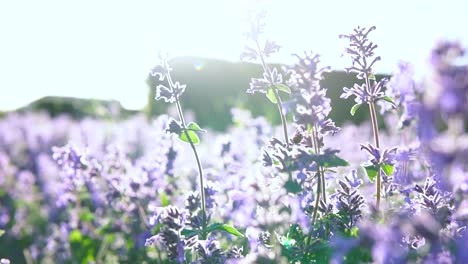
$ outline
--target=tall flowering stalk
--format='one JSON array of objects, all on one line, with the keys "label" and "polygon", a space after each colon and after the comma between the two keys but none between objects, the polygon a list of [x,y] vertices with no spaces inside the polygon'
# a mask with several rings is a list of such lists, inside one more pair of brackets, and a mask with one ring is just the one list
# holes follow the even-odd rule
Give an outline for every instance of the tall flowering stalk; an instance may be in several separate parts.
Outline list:
[{"label": "tall flowering stalk", "polygon": [[[351,67],[346,68],[346,72],[352,72],[357,74],[357,78],[365,81],[361,85],[356,83],[352,88],[343,88],[343,93],[340,98],[347,98],[354,95],[356,104],[350,109],[353,116],[360,106],[366,103],[369,107],[370,114],[375,147],[377,150],[380,149],[380,144],[376,106],[376,101],[383,100],[393,105],[395,104],[392,99],[384,94],[383,88],[387,82],[387,78],[377,81],[373,72],[373,67],[375,63],[381,60],[381,56],[375,56],[374,51],[378,46],[369,40],[368,35],[377,28],[374,26],[367,29],[367,28],[356,27],[351,34],[338,36],[341,38],[348,39],[349,45],[345,51],[352,58],[352,63]],[[380,163],[365,167],[369,177],[373,180],[375,170],[377,179],[376,188],[376,196],[377,194],[376,206],[377,210],[380,206],[381,192],[381,171],[383,164]],[[372,171],[370,176],[368,167]]]},{"label": "tall flowering stalk", "polygon": [[247,89],[247,93],[253,94],[257,92],[264,93],[269,100],[273,103],[276,104],[281,118],[285,142],[289,149],[289,139],[288,135],[286,117],[279,91],[289,93],[291,92],[289,88],[283,84],[283,77],[276,67],[272,69],[266,64],[265,58],[279,51],[280,47],[275,41],[266,40],[264,46],[261,46],[259,37],[263,33],[265,25],[263,21],[266,13],[258,13],[252,17],[251,26],[250,31],[245,33],[246,37],[255,43],[255,47],[246,47],[244,52],[241,55],[241,60],[246,60],[253,61],[260,60],[263,68],[263,78],[252,78],[249,89]]},{"label": "tall flowering stalk", "polygon": [[[330,70],[330,67],[319,67],[320,55],[305,52],[304,56],[294,55],[298,58],[299,62],[289,69],[291,76],[289,84],[293,89],[293,96],[295,104],[294,111],[294,120],[300,128],[305,130],[305,142],[309,141],[313,147],[315,155],[321,155],[323,146],[323,137],[329,133],[334,134],[339,130],[328,116],[331,110],[331,100],[326,95],[326,90],[319,85],[322,78],[322,73]],[[326,194],[325,167],[317,161],[317,185],[316,198],[313,216],[313,222],[316,219],[321,193],[325,204],[327,199]]]},{"label": "tall flowering stalk", "polygon": [[203,132],[199,125],[193,122],[187,124],[183,115],[180,99],[180,97],[183,93],[185,91],[186,85],[178,82],[173,82],[170,74],[172,70],[166,59],[162,59],[160,63],[153,68],[151,72],[151,76],[159,76],[159,81],[167,80],[168,87],[161,84],[156,87],[156,94],[155,99],[158,100],[162,99],[166,102],[171,103],[176,103],[179,116],[179,121],[171,120],[169,124],[168,131],[169,132],[177,134],[181,140],[190,144],[197,163],[199,175],[201,200],[202,222],[202,239],[206,239],[206,230],[207,224],[206,207],[203,171],[201,164],[195,145],[199,143],[199,138],[196,132]]}]

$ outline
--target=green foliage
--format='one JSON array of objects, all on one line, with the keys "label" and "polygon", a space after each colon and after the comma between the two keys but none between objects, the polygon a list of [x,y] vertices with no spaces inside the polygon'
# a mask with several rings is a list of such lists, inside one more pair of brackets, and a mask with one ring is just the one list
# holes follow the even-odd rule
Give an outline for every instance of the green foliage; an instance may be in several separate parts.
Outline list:
[{"label": "green foliage", "polygon": [[366,247],[354,247],[348,252],[344,258],[344,263],[350,264],[365,263],[372,263],[372,250]]},{"label": "green foliage", "polygon": [[[276,107],[272,106],[271,101],[265,99],[263,94],[248,95],[245,91],[249,86],[250,79],[254,76],[261,76],[263,71],[261,65],[249,63],[233,63],[219,60],[189,57],[174,58],[170,63],[173,68],[173,78],[187,84],[187,88],[183,95],[183,108],[194,112],[198,123],[203,127],[209,127],[219,131],[224,131],[231,123],[231,108],[236,107],[247,109],[252,112],[253,116],[263,116],[272,123],[276,125],[281,123]],[[323,74],[324,78],[320,82],[321,86],[327,88],[327,96],[331,98],[333,109],[329,116],[339,127],[346,121],[351,121],[358,124],[370,119],[367,111],[358,111],[353,118],[349,111],[355,103],[353,99],[344,100],[339,98],[342,92],[342,87],[349,87],[360,81],[352,74],[348,74],[342,71],[336,71]],[[166,113],[169,104],[154,100],[155,94],[155,88],[160,82],[149,75],[147,81],[149,88],[148,103],[145,110],[149,116],[153,116]],[[288,94],[289,89],[277,84],[275,88]],[[386,76],[376,75],[379,80]],[[194,65],[204,65],[201,69]],[[380,120],[380,126],[383,126],[383,120]],[[280,67],[282,65],[271,65]]]},{"label": "green foliage", "polygon": [[192,142],[193,144],[197,144],[201,141],[200,140],[198,136],[195,132],[190,130],[186,130],[186,131],[180,133],[179,135],[179,139],[183,141],[188,143]]},{"label": "green foliage", "polygon": [[204,132],[206,131],[202,130],[198,124],[194,122],[190,122],[186,128],[185,128],[178,122],[174,120],[172,120],[169,125],[169,129],[167,131],[177,134],[180,140],[189,143],[197,144],[201,141],[196,133],[197,132]]},{"label": "green foliage", "polygon": [[244,237],[244,235],[238,231],[235,227],[227,224],[218,223],[214,223],[214,224],[209,225],[206,230],[210,233],[210,232],[217,231],[223,231],[229,233],[238,237]]},{"label": "green foliage", "polygon": [[86,222],[90,222],[94,220],[95,218],[94,214],[87,208],[86,208],[81,211],[79,217],[81,221]]},{"label": "green foliage", "polygon": [[[206,231],[208,234],[213,232],[216,231],[223,231],[238,237],[244,237],[244,235],[233,226],[231,225],[220,223],[214,223],[208,226],[207,225]],[[185,236],[190,237],[197,235],[199,235],[202,231],[203,230],[195,229],[182,229],[181,234]]]},{"label": "green foliage", "polygon": [[187,126],[187,129],[193,131],[197,132],[196,131],[204,132],[204,130],[202,130],[198,124],[194,122],[190,122]]},{"label": "green foliage", "polygon": [[28,112],[30,111],[35,112],[44,111],[53,117],[63,114],[67,114],[75,119],[81,119],[87,117],[101,118],[105,119],[126,118],[137,113],[137,111],[128,110],[123,108],[119,102],[94,99],[86,99],[63,97],[47,96],[35,101],[24,107],[17,110],[19,112]]},{"label": "green foliage", "polygon": [[320,166],[329,168],[332,167],[345,167],[349,165],[349,163],[345,160],[336,155],[336,153],[332,152],[328,153],[326,153],[312,156],[312,161],[314,161]]},{"label": "green foliage", "polygon": [[95,261],[95,249],[99,247],[99,242],[94,240],[87,236],[83,234],[77,229],[70,232],[69,238],[72,254],[72,259],[76,260],[80,260],[82,264],[84,264]]},{"label": "green foliage", "polygon": [[303,264],[316,263],[329,263],[331,257],[333,252],[331,247],[327,240],[320,238],[313,238],[308,235],[303,233],[302,229],[296,224],[290,225],[289,231],[286,236],[278,236],[278,240],[281,246],[281,254],[288,259],[289,263],[299,263]]},{"label": "green foliage", "polygon": [[392,104],[393,107],[396,108],[396,105],[394,101],[391,97],[387,96],[385,96],[381,99],[388,102],[391,104]]},{"label": "green foliage", "polygon": [[373,182],[375,179],[377,175],[380,168],[378,165],[370,164],[367,164],[363,165],[364,168],[370,181]]},{"label": "green foliage", "polygon": [[274,85],[274,88],[278,90],[286,93],[291,94],[291,91],[289,87],[285,85],[281,84],[276,84],[278,85]]},{"label": "green foliage", "polygon": [[351,108],[350,113],[353,117],[354,116],[356,112],[361,106],[363,104],[356,104]]},{"label": "green foliage", "polygon": [[289,192],[287,193],[298,193],[302,191],[302,188],[300,184],[293,180],[289,180],[284,184],[284,188]]},{"label": "green foliage", "polygon": [[394,172],[394,166],[389,164],[383,164],[382,167],[381,167],[385,174],[388,176],[392,175]]},{"label": "green foliage", "polygon": [[4,230],[0,229],[0,237],[4,235],[3,234],[6,232]]},{"label": "green foliage", "polygon": [[266,94],[266,96],[270,101],[271,103],[276,104],[278,103],[275,93],[275,89],[273,88],[269,88]]}]

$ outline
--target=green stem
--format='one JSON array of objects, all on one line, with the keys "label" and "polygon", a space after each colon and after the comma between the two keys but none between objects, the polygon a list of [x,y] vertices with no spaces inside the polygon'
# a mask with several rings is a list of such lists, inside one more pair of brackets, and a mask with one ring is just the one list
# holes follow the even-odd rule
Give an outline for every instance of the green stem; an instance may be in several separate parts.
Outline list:
[{"label": "green stem", "polygon": [[[281,119],[283,130],[285,141],[287,145],[288,149],[289,147],[289,140],[287,128],[286,118],[283,110],[281,97],[279,96],[278,91],[276,88],[271,88],[274,89],[275,95],[275,97],[277,101],[277,105],[278,109]],[[271,83],[274,83],[273,76],[271,70],[266,63],[264,57],[263,58],[263,53],[259,44],[258,40],[256,40],[257,51],[258,51],[260,59],[262,64],[263,70],[269,74]]]},{"label": "green stem", "polygon": [[276,88],[274,88],[275,96],[277,100],[277,104],[278,110],[280,114],[283,130],[285,141],[287,145],[288,149],[289,147],[289,140],[287,128],[286,117],[283,110],[281,97],[279,96],[278,91]]},{"label": "green stem", "polygon": [[313,214],[312,225],[314,224],[317,218],[317,215],[319,204],[321,192],[321,177],[319,172],[317,172],[317,182],[316,199]]},{"label": "green stem", "polygon": [[[318,166],[317,169],[317,189],[315,205],[313,215],[313,223],[315,223],[317,217],[317,213],[320,199],[320,197],[323,187],[322,182],[323,178],[322,178],[320,166]],[[312,136],[315,153],[318,154],[320,150],[318,144],[318,139],[315,127],[312,127]]]},{"label": "green stem", "polygon": [[205,199],[204,184],[203,171],[199,157],[196,149],[195,146],[187,132],[186,127],[186,126],[180,102],[178,98],[177,97],[176,102],[177,108],[182,125],[186,136],[189,141],[190,145],[195,156],[198,168],[200,185],[201,204],[202,214],[202,240],[206,239],[206,229],[207,225],[206,216],[206,206]]},{"label": "green stem", "polygon": [[[322,179],[321,180],[321,184],[323,199],[326,204],[327,199],[326,196],[326,188],[325,177],[323,167],[319,166],[318,166],[317,170],[319,171],[319,174]],[[315,151],[317,155],[320,154],[319,138],[318,133],[318,129],[316,125],[314,125],[313,130],[313,135]]]},{"label": "green stem", "polygon": [[[204,185],[203,171],[199,157],[197,151],[193,142],[191,138],[188,134],[186,127],[186,123],[184,118],[180,101],[178,97],[176,97],[176,104],[180,120],[182,124],[183,130],[189,142],[195,157],[197,163],[199,175],[200,187],[201,202],[202,218],[202,230],[201,237],[203,240],[207,238],[206,230],[207,226],[206,209]],[[169,73],[166,74],[168,81],[169,85],[172,89],[174,87],[171,77]]]},{"label": "green stem", "polygon": [[[372,99],[369,103],[369,107],[371,119],[375,146],[379,149],[380,147],[379,137],[378,124],[377,116],[375,108],[375,103]],[[377,174],[377,184],[376,182],[377,195],[376,208],[378,212],[380,207],[381,191],[381,171],[379,167]],[[366,70],[365,75],[366,91],[367,89],[368,94],[373,94],[372,88],[370,85],[369,74],[371,73]],[[362,54],[364,68],[367,69],[367,63],[365,54]]]},{"label": "green stem", "polygon": [[[380,149],[379,135],[378,128],[377,117],[375,108],[375,104],[374,102],[370,102],[369,104],[371,116],[372,127],[374,136],[374,140],[376,147],[376,148]],[[377,190],[377,196],[376,207],[377,211],[378,211],[380,207],[381,195],[381,172],[380,167],[377,173],[377,181],[376,186]]]}]

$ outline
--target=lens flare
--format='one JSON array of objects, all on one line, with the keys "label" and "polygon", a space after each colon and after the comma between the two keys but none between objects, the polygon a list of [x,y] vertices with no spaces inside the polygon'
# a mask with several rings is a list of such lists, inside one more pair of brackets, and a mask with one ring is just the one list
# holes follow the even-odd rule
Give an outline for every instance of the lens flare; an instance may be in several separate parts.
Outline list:
[{"label": "lens flare", "polygon": [[204,67],[204,63],[202,62],[196,62],[194,65],[194,69],[197,71],[201,71]]}]

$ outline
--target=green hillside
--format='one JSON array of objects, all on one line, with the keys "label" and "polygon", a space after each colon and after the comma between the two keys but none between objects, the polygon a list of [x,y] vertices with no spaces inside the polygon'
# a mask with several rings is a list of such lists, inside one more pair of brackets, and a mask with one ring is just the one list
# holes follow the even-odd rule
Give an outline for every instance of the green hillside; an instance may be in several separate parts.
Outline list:
[{"label": "green hillside", "polygon": [[[227,128],[231,123],[231,108],[236,107],[251,111],[254,116],[264,115],[271,123],[280,124],[280,119],[275,105],[271,104],[263,94],[250,95],[245,92],[252,77],[259,78],[262,74],[262,68],[259,64],[245,63],[236,63],[219,60],[188,57],[174,58],[170,63],[173,69],[173,79],[187,85],[187,89],[182,98],[183,109],[194,112],[197,121],[201,126],[221,131]],[[124,109],[119,102],[93,99],[85,99],[48,96],[35,101],[28,105],[17,110],[18,112],[33,111],[47,111],[52,117],[61,114],[67,114],[76,119],[80,119],[84,117],[107,118],[126,118],[138,112]],[[368,118],[368,112],[363,108],[353,117],[349,114],[349,110],[354,104],[353,99],[345,100],[339,98],[343,87],[350,87],[357,81],[355,77],[342,71],[336,71],[325,74],[321,83],[323,87],[328,88],[328,95],[331,99],[333,108],[330,116],[338,125],[342,125],[345,121],[351,121],[355,123],[360,123]],[[158,115],[167,113],[168,103],[154,100],[155,94],[155,88],[160,82],[155,78],[149,75],[147,79],[148,87],[148,102],[144,110],[150,119]],[[287,95],[283,94],[284,101],[288,100]],[[378,79],[384,77],[380,75]]]},{"label": "green hillside", "polygon": [[[261,65],[248,63],[235,63],[218,60],[187,57],[173,59],[170,63],[173,69],[173,79],[188,85],[182,98],[183,108],[194,112],[198,123],[205,127],[210,127],[217,130],[224,130],[231,122],[230,108],[237,107],[250,110],[254,116],[263,115],[269,120],[277,125],[281,122],[275,105],[271,104],[265,96],[261,94],[250,95],[245,92],[252,77],[260,77],[262,73]],[[354,100],[344,100],[339,98],[343,87],[350,87],[357,81],[355,77],[342,71],[336,71],[325,74],[322,86],[328,88],[328,95],[332,100],[333,110],[330,117],[339,125],[348,120],[359,123],[367,119],[367,112],[363,108],[352,118],[348,111],[354,104]],[[150,91],[146,110],[151,116],[165,113],[168,106],[166,102],[154,100],[155,88],[160,81],[149,75],[147,82],[150,87]],[[384,76],[377,76],[378,80]]]},{"label": "green hillside", "polygon": [[125,118],[137,112],[135,111],[131,111],[123,108],[119,102],[115,101],[92,99],[85,99],[68,97],[48,96],[39,99],[17,110],[17,112],[37,112],[44,111],[49,113],[53,117],[63,114],[67,114],[76,119],[80,119],[85,117],[104,118]]}]

